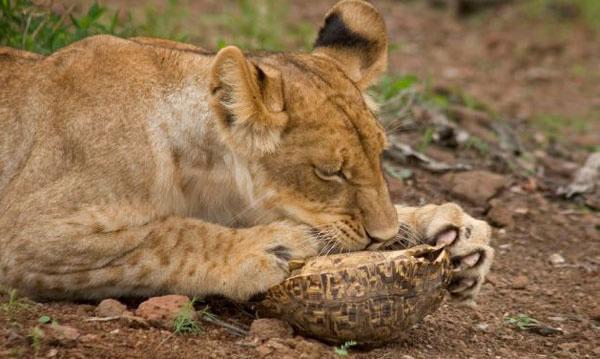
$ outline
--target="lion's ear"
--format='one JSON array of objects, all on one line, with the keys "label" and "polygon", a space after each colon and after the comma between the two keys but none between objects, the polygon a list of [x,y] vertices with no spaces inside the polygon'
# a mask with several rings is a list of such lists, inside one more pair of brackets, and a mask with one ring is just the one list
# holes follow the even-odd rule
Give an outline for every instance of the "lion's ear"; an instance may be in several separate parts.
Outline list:
[{"label": "lion's ear", "polygon": [[230,46],[219,51],[215,57],[212,64],[210,74],[211,105],[217,116],[220,132],[224,137],[225,141],[235,150],[244,152],[248,155],[272,152],[277,145],[288,118],[284,111],[283,85],[280,73],[267,67],[262,68],[247,59],[238,47]]},{"label": "lion's ear", "polygon": [[369,86],[385,71],[387,64],[387,48],[388,44],[386,27],[383,18],[377,10],[369,2],[358,0],[345,0],[338,3],[327,13],[324,24],[321,28],[314,46],[314,54],[326,55],[335,60],[350,79],[354,81],[360,89],[365,89]]}]

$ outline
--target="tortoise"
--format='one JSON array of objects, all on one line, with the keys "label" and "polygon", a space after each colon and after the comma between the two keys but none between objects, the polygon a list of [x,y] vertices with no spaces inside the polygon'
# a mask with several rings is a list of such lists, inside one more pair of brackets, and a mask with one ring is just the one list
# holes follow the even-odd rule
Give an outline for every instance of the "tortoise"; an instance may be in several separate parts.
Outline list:
[{"label": "tortoise", "polygon": [[269,289],[257,308],[259,316],[275,317],[287,321],[301,334],[332,343],[355,341],[362,344],[381,344],[399,338],[411,327],[440,306],[451,277],[451,266],[448,254],[440,247],[419,245],[405,250],[379,251],[365,251],[316,257],[308,259],[282,283]]}]

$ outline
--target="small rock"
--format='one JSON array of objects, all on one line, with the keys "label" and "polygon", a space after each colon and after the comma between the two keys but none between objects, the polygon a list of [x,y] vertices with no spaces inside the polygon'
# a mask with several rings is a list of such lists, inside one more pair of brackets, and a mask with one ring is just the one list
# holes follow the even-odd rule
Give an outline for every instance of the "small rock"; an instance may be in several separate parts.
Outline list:
[{"label": "small rock", "polygon": [[50,345],[57,345],[66,347],[70,348],[75,346],[80,335],[79,331],[75,328],[68,326],[61,325],[55,324],[44,326],[41,328],[43,333],[42,340],[46,343]]},{"label": "small rock", "polygon": [[50,349],[46,355],[46,358],[51,358],[55,357],[58,353],[58,350],[55,348],[51,348],[53,349]]},{"label": "small rock", "polygon": [[524,289],[528,286],[529,281],[528,277],[523,275],[518,275],[514,277],[513,278],[511,282],[511,287],[514,289]]},{"label": "small rock", "polygon": [[562,264],[563,264],[566,262],[564,258],[559,254],[557,253],[553,253],[555,254],[550,255],[548,259],[550,263],[551,264],[555,266]]},{"label": "small rock", "polygon": [[504,243],[506,244],[502,244],[498,246],[499,249],[503,251],[508,251],[512,248],[512,244],[510,243]]},{"label": "small rock", "polygon": [[127,307],[125,305],[114,299],[106,299],[101,301],[95,310],[95,314],[99,317],[110,317],[119,316],[123,314],[123,313],[127,311]]},{"label": "small rock", "polygon": [[476,328],[484,332],[486,332],[489,327],[489,324],[485,323],[479,323],[475,325]]},{"label": "small rock", "polygon": [[510,210],[503,206],[493,206],[487,214],[487,218],[490,220],[491,224],[497,227],[512,227],[513,223],[514,223],[513,219],[513,215]]},{"label": "small rock", "polygon": [[[149,324],[153,326],[170,330],[173,327],[174,321],[181,311],[184,306],[189,305],[190,300],[187,296],[177,295],[168,295],[164,296],[151,298],[141,303],[135,312],[136,316],[140,317],[146,320]],[[197,313],[194,312],[190,314],[195,317]]]},{"label": "small rock", "polygon": [[253,321],[250,327],[249,334],[264,340],[271,338],[290,338],[293,334],[293,330],[289,324],[283,321],[276,319],[264,318],[262,319],[258,319]]},{"label": "small rock", "polygon": [[508,182],[504,176],[486,171],[477,170],[458,173],[448,173],[441,178],[448,184],[450,192],[457,196],[465,199],[478,206],[485,207],[488,200],[498,193]]},{"label": "small rock", "polygon": [[521,215],[525,215],[529,213],[529,210],[526,208],[517,208],[513,211],[517,214]]}]

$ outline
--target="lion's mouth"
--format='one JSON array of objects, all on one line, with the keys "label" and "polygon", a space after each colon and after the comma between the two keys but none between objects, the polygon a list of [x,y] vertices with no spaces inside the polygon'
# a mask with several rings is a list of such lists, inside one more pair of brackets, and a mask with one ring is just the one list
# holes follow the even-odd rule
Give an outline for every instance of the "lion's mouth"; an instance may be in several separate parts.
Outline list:
[{"label": "lion's mouth", "polygon": [[372,239],[368,237],[365,231],[358,231],[356,227],[352,227],[342,222],[341,224],[335,223],[329,225],[316,228],[313,227],[310,234],[319,241],[322,245],[318,255],[326,255],[350,252],[364,250],[371,243]]},{"label": "lion's mouth", "polygon": [[400,224],[399,230],[397,234],[392,239],[385,241],[381,242],[377,242],[373,241],[371,243],[367,248],[370,250],[400,250],[409,248],[419,244],[425,243],[425,240],[420,235],[416,233],[408,226],[404,224]]}]

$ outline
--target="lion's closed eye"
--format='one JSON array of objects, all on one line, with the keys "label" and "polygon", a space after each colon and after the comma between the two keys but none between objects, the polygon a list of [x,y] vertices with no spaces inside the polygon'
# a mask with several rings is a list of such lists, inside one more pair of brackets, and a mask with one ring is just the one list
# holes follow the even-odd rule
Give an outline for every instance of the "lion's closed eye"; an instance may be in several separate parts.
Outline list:
[{"label": "lion's closed eye", "polygon": [[321,179],[325,181],[335,181],[341,183],[345,182],[347,179],[347,177],[342,169],[335,170],[327,169],[323,169],[315,167],[314,170],[316,176]]}]

